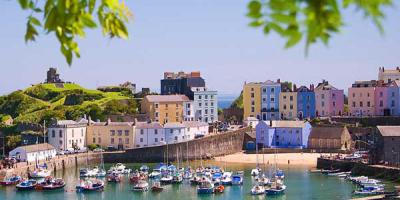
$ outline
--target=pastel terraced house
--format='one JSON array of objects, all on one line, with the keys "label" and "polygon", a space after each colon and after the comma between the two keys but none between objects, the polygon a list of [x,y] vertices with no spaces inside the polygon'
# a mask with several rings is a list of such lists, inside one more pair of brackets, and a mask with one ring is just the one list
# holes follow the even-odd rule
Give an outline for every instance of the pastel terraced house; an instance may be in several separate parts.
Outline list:
[{"label": "pastel terraced house", "polygon": [[293,119],[297,118],[297,92],[293,92],[291,88],[287,88],[283,89],[282,87],[282,90],[279,96],[279,103],[280,118],[283,119]]},{"label": "pastel terraced house", "polygon": [[243,90],[243,99],[244,115],[244,119],[250,118],[263,119],[261,120],[280,119],[279,110],[280,106],[279,105],[279,97],[281,90],[281,84],[279,79],[275,82],[269,80],[264,82],[257,82],[245,83]]},{"label": "pastel terraced house", "polygon": [[318,117],[322,117],[339,116],[343,114],[344,104],[344,91],[336,88],[331,85],[330,85],[328,81],[323,80],[322,82],[318,84],[314,91],[315,92],[316,116]]},{"label": "pastel terraced house", "polygon": [[312,83],[308,89],[306,86],[302,86],[296,90],[297,94],[297,117],[300,119],[307,118],[311,118],[309,119],[315,118],[315,99],[314,86]]},{"label": "pastel terraced house", "polygon": [[377,81],[373,80],[369,81],[356,81],[353,85],[352,83],[352,87],[348,89],[348,97],[349,111],[349,115],[354,116],[371,116],[375,115],[375,88],[377,85]]},{"label": "pastel terraced house", "polygon": [[190,117],[187,117],[185,112],[185,107],[190,100],[187,96],[183,95],[148,95],[142,100],[141,107],[141,111],[146,114],[148,118],[152,121],[161,122],[159,123],[164,124],[170,122],[181,122]]}]

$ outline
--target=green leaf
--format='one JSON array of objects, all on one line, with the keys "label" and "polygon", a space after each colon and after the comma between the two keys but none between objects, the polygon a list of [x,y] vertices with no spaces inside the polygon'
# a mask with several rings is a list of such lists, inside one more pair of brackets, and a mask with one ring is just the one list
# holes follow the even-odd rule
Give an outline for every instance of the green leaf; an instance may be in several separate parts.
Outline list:
[{"label": "green leaf", "polygon": [[29,7],[30,1],[28,0],[18,0],[19,3],[22,9],[28,9]]},{"label": "green leaf", "polygon": [[250,23],[249,22],[249,26],[254,27],[258,27],[264,25],[264,22],[266,21],[262,20],[256,20],[254,21]]},{"label": "green leaf", "polygon": [[301,41],[302,37],[302,33],[298,32],[294,34],[293,34],[286,43],[285,46],[285,48],[289,48],[292,47]]},{"label": "green leaf", "polygon": [[287,24],[291,24],[296,22],[296,18],[293,16],[283,14],[279,13],[274,13],[269,16],[276,22],[284,23]]},{"label": "green leaf", "polygon": [[31,23],[37,26],[41,26],[41,25],[40,21],[36,18],[32,16],[30,16],[29,19]]}]

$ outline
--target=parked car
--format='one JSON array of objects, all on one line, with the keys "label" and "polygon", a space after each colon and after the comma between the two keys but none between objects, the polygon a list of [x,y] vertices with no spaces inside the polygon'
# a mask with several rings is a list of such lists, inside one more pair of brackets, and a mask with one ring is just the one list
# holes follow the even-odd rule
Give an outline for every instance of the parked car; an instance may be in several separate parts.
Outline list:
[{"label": "parked car", "polygon": [[112,146],[108,146],[107,149],[107,151],[115,151],[118,149],[116,147]]},{"label": "parked car", "polygon": [[92,151],[94,152],[103,152],[105,151],[101,148],[97,148]]},{"label": "parked car", "polygon": [[80,149],[75,151],[77,153],[84,153],[88,152],[88,149],[85,147],[84,147]]},{"label": "parked car", "polygon": [[65,154],[64,151],[57,151],[56,155],[64,155]]}]

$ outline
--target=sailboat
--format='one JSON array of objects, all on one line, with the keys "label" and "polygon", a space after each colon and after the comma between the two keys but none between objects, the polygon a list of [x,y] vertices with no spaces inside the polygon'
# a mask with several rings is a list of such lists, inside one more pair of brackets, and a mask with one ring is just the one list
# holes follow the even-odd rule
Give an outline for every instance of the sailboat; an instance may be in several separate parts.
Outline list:
[{"label": "sailboat", "polygon": [[275,178],[272,182],[271,180],[271,187],[266,189],[265,193],[268,195],[277,195],[282,194],[284,193],[286,189],[286,185],[284,185],[283,180],[284,176],[283,171],[278,169],[277,167],[277,163],[276,159],[277,155],[277,151],[275,148],[275,154],[274,158],[275,160],[275,170],[276,168]]},{"label": "sailboat", "polygon": [[256,168],[252,169],[251,172],[251,176],[256,177],[258,176],[261,170],[260,171],[258,160],[258,149],[257,136],[256,138]]},{"label": "sailboat", "polygon": [[263,185],[255,184],[257,185],[253,186],[250,193],[253,195],[261,195],[265,193],[265,187]]}]

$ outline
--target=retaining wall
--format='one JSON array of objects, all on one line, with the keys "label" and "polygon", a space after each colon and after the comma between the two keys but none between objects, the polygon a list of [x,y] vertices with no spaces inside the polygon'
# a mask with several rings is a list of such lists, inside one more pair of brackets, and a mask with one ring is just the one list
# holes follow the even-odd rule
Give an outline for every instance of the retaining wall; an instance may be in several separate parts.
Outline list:
[{"label": "retaining wall", "polygon": [[140,148],[132,149],[128,149],[124,152],[106,153],[104,155],[104,161],[113,163],[118,162],[160,162],[173,161],[177,160],[177,156],[181,160],[187,160],[185,159],[193,160],[203,158],[203,159],[235,153],[242,151],[244,136],[244,134],[251,129],[247,127],[238,130],[214,135],[185,142],[166,145],[153,147]]}]

